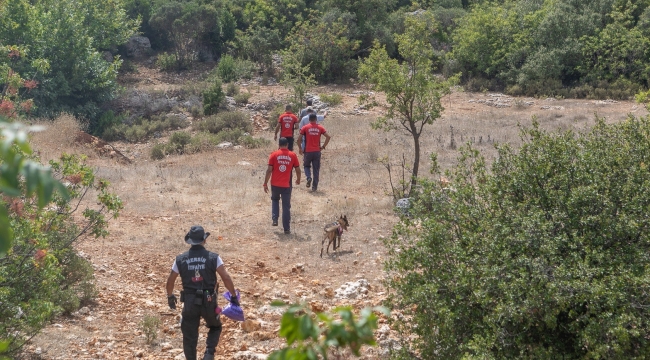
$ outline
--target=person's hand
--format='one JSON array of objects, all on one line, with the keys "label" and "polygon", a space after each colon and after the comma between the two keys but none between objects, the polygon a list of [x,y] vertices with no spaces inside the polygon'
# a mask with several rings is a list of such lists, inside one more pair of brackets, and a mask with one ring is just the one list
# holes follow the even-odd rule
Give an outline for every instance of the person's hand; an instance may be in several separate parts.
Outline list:
[{"label": "person's hand", "polygon": [[230,303],[233,305],[240,306],[240,304],[237,298],[236,293],[235,295],[231,295]]},{"label": "person's hand", "polygon": [[298,177],[296,180],[296,185],[299,185],[300,184],[300,180]]},{"label": "person's hand", "polygon": [[169,296],[168,297],[168,304],[170,308],[170,309],[175,310],[176,308],[177,298],[173,294]]},{"label": "person's hand", "polygon": [[299,150],[299,154],[302,155],[303,155],[303,151],[301,147]]},{"label": "person's hand", "polygon": [[277,141],[277,133],[274,137],[274,141]]},{"label": "person's hand", "polygon": [[269,188],[268,190],[268,186],[267,184],[263,184],[264,192],[268,194]]},{"label": "person's hand", "polygon": [[321,146],[320,148],[321,150],[325,150],[325,146]]}]

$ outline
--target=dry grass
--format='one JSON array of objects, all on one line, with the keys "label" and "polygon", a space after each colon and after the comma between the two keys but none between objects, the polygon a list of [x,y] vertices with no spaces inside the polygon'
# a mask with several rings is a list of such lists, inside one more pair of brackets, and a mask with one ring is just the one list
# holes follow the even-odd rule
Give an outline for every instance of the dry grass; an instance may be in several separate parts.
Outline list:
[{"label": "dry grass", "polygon": [[[35,122],[35,124],[45,126],[45,131],[33,133],[31,137],[32,142],[35,146],[35,150],[39,151],[41,159],[46,163],[50,160],[59,158],[61,153],[80,153],[80,149],[76,148],[73,143],[76,133],[84,127],[80,124],[72,115],[64,114],[58,117],[54,120],[40,120]],[[89,157],[95,157],[94,153],[89,153]]]}]

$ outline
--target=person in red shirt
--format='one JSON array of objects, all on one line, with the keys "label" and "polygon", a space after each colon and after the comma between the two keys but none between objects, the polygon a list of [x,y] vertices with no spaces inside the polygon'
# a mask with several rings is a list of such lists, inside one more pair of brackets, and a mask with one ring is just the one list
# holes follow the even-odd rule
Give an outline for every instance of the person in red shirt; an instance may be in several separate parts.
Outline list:
[{"label": "person in red shirt", "polygon": [[[300,133],[298,137],[297,142],[301,145],[303,136],[305,137],[305,145],[303,163],[304,161],[305,174],[307,178],[307,187],[312,186],[312,191],[317,191],[319,181],[319,177],[321,156],[321,150],[325,149],[329,142],[331,137],[326,132],[325,128],[321,125],[317,123],[317,115],[313,113],[309,115],[309,123],[300,129]],[[327,138],[321,147],[321,135]],[[313,185],[312,185],[311,168],[313,165]],[[300,154],[303,154],[303,149],[299,148]]]},{"label": "person in red shirt", "polygon": [[277,227],[279,215],[279,202],[282,198],[282,221],[285,234],[290,234],[290,206],[292,188],[291,185],[292,172],[295,167],[296,171],[296,185],[299,185],[301,176],[299,161],[297,155],[288,149],[289,141],[284,137],[280,137],[279,142],[279,149],[271,154],[269,158],[267,170],[263,186],[265,193],[268,193],[268,182],[271,178],[272,221],[272,225]]},{"label": "person in red shirt", "polygon": [[292,113],[292,106],[287,104],[285,108],[285,112],[279,116],[277,127],[276,125],[274,140],[277,140],[278,133],[280,130],[280,136],[285,138],[289,141],[288,145],[288,149],[293,152],[294,138],[294,131],[299,121],[296,115]]}]

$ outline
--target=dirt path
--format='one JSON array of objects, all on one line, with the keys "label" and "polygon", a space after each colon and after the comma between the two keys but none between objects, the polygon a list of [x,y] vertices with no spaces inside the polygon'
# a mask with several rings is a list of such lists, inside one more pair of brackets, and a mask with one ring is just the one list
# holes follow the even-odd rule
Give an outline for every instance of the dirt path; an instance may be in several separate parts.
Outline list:
[{"label": "dirt path", "polygon": [[[393,213],[386,170],[377,159],[386,155],[394,162],[403,154],[411,160],[409,137],[370,130],[369,123],[383,112],[381,108],[355,114],[356,99],[351,88],[320,88],[315,92],[338,91],[344,95],[344,104],[331,110],[325,125],[334,138],[324,154],[319,193],[311,194],[304,186],[296,186],[292,200],[292,235],[285,235],[271,226],[269,197],[261,190],[267,157],[276,146],[260,149],[227,149],[186,156],[173,156],[157,162],[147,159],[149,144],[113,144],[134,162],[126,165],[90,154],[89,162],[112,183],[113,189],[126,203],[119,219],[111,222],[109,238],[81,242],[78,248],[94,265],[99,293],[96,304],[83,309],[73,316],[58,318],[29,344],[25,353],[35,359],[125,359],[132,358],[163,359],[182,359],[182,341],[178,323],[179,311],[170,311],[167,307],[164,284],[175,256],[187,249],[182,239],[191,225],[200,224],[212,233],[206,248],[220,253],[237,286],[243,292],[242,304],[249,319],[254,320],[252,328],[242,329],[241,324],[226,320],[217,353],[220,359],[245,359],[267,354],[283,344],[277,337],[280,313],[268,305],[274,299],[309,302],[314,309],[328,310],[340,304],[350,304],[358,308],[380,304],[387,290],[382,287],[384,252],[381,238],[389,235],[397,219]],[[632,102],[600,103],[584,100],[563,100],[515,99],[487,94],[455,93],[445,101],[446,115],[434,124],[423,139],[424,159],[432,152],[436,152],[443,167],[447,168],[455,162],[458,150],[449,148],[452,126],[457,144],[473,140],[489,159],[494,154],[493,143],[506,141],[518,144],[517,123],[530,124],[534,114],[544,128],[585,130],[592,123],[595,110],[609,121],[621,121],[629,111],[638,115],[646,113]],[[341,214],[347,214],[352,227],[343,236],[342,247],[337,256],[319,256],[323,225],[336,219]],[[90,152],[85,148],[70,148],[67,132],[57,125],[34,141],[46,159],[62,151]],[[157,341],[148,346],[139,325],[146,313],[163,319]],[[352,299],[333,296],[344,283],[366,278],[370,286],[368,292]],[[260,102],[283,93],[281,86],[260,87],[250,101]],[[381,358],[382,348],[365,350],[364,358]],[[424,160],[421,167],[423,176],[428,172],[428,162]],[[263,137],[272,138],[272,133],[262,133]]]}]

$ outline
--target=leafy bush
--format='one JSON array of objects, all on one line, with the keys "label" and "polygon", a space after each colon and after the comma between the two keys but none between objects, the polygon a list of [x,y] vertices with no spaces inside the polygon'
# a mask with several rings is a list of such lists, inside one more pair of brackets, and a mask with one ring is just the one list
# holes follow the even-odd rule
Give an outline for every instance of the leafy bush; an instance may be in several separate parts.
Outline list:
[{"label": "leafy bush", "polygon": [[212,115],[217,113],[220,107],[224,105],[225,99],[225,94],[222,88],[222,84],[220,78],[214,78],[210,87],[202,93],[203,99],[203,113],[206,115]]},{"label": "leafy bush", "polygon": [[[118,89],[117,76],[121,61],[118,57],[112,62],[107,62],[102,56],[101,52],[106,49],[111,49],[125,43],[137,30],[137,21],[128,19],[122,0],[111,1],[89,0],[81,2],[74,0],[45,0],[36,2],[17,0],[0,2],[0,38],[4,45],[17,44],[30,51],[10,58],[15,70],[40,85],[29,92],[28,98],[33,99],[35,105],[33,115],[53,117],[62,112],[67,112],[92,120],[97,120],[101,113],[100,105],[105,102],[114,98]],[[0,64],[9,58],[5,51]]]},{"label": "leafy bush", "polygon": [[415,351],[420,358],[545,358],[645,358],[650,350],[648,308],[642,305],[650,292],[649,276],[650,222],[647,213],[650,195],[646,188],[650,178],[646,163],[650,153],[650,116],[609,125],[601,118],[589,133],[548,133],[535,126],[522,131],[523,145],[518,150],[502,144],[490,172],[478,150],[467,147],[462,149],[458,165],[446,174],[452,184],[425,182],[410,211],[412,218],[403,218],[386,244],[390,254],[386,264],[392,289],[391,306],[403,312],[403,320],[396,322],[397,329],[413,341],[404,350],[403,358],[409,358],[408,351]]},{"label": "leafy bush", "polygon": [[306,67],[316,80],[325,82],[330,81],[346,81],[351,77],[356,77],[356,62],[354,58],[355,53],[359,46],[359,41],[350,40],[349,34],[350,30],[340,18],[329,21],[312,21],[308,20],[298,23],[288,38],[289,48],[282,52],[283,60],[283,67],[287,68]]},{"label": "leafy bush", "polygon": [[268,121],[269,129],[270,131],[274,131],[278,123],[279,116],[285,112],[285,105],[281,104],[277,104],[269,113],[269,116]]},{"label": "leafy bush", "polygon": [[242,135],[237,141],[238,144],[243,146],[247,148],[261,148],[269,145],[271,142],[270,140],[262,138],[256,138],[250,135]]},{"label": "leafy bush", "polygon": [[171,148],[178,154],[183,154],[186,146],[190,143],[191,139],[191,134],[182,131],[173,133],[169,140],[169,144]]},{"label": "leafy bush", "polygon": [[225,129],[216,134],[215,139],[217,143],[228,142],[235,144],[237,144],[239,139],[244,135],[244,131],[238,127],[233,129]]},{"label": "leafy bush", "polygon": [[238,128],[233,129],[227,128],[216,134],[205,132],[199,132],[195,135],[190,137],[189,133],[183,132],[178,132],[182,138],[170,139],[168,143],[164,143],[157,144],[152,147],[150,155],[152,160],[162,160],[166,155],[175,154],[190,154],[213,150],[216,145],[225,142],[229,142],[235,145],[241,145],[248,148],[258,148],[266,146],[270,144],[269,140],[261,138],[255,138]]},{"label": "leafy bush", "polygon": [[231,112],[223,112],[211,117],[206,118],[201,122],[200,122],[195,125],[197,130],[210,132],[211,133],[216,134],[224,130],[233,129],[240,129],[244,132],[250,133],[252,130],[252,125],[247,114],[242,112],[235,111]]},{"label": "leafy bush", "polygon": [[140,330],[144,333],[146,340],[146,344],[153,344],[157,337],[158,333],[158,329],[161,323],[160,318],[156,315],[146,314],[140,323]]},{"label": "leafy bush", "polygon": [[220,60],[216,69],[216,75],[220,77],[225,82],[233,82],[243,78],[250,79],[255,71],[255,65],[253,62],[246,60],[237,58],[237,59],[230,55],[224,55]]},{"label": "leafy bush", "polygon": [[127,128],[124,132],[124,136],[127,141],[134,143],[142,142],[147,139],[149,134],[147,130],[146,126],[141,126],[135,125]]},{"label": "leafy bush", "polygon": [[217,67],[217,73],[220,78],[226,82],[232,82],[238,80],[236,71],[235,66],[235,62],[234,58],[230,55],[224,55],[220,60]]},{"label": "leafy bush", "polygon": [[152,160],[160,160],[164,158],[166,154],[165,149],[165,144],[158,143],[153,146],[151,150],[150,156]]},{"label": "leafy bush", "polygon": [[231,97],[236,95],[239,94],[240,90],[238,85],[236,83],[232,82],[231,82],[227,84],[226,89],[226,95]]},{"label": "leafy bush", "polygon": [[280,34],[280,30],[253,26],[243,31],[238,31],[236,39],[232,45],[239,58],[246,59],[254,70],[254,64],[259,64],[263,73],[268,75],[273,73],[273,60],[272,55],[282,48],[283,38]]},{"label": "leafy bush", "polygon": [[[285,348],[275,351],[269,355],[269,360],[280,360],[284,359],[301,360],[313,360],[322,358],[327,359],[330,352],[334,349],[342,349],[349,348],[355,356],[360,356],[360,350],[363,345],[376,345],[373,332],[377,328],[378,318],[372,311],[381,312],[388,316],[388,311],[383,308],[366,308],[361,311],[360,319],[356,320],[351,307],[337,307],[334,311],[336,317],[331,314],[322,312],[314,313],[305,305],[293,304],[283,313],[279,335],[287,340],[287,344]],[[280,303],[273,305],[284,305]]]},{"label": "leafy bush", "polygon": [[[91,123],[89,127],[88,132],[94,135],[99,137],[103,137],[103,133],[108,129],[118,126],[123,123],[125,117],[115,114],[112,110],[108,110],[102,114],[97,122]],[[111,134],[108,135],[111,136]]]},{"label": "leafy bush", "polygon": [[157,55],[156,64],[161,70],[166,71],[170,71],[174,70],[178,68],[178,63],[177,65],[176,59],[173,54],[170,54],[166,52],[164,52]]},{"label": "leafy bush", "polygon": [[[18,198],[11,200],[0,196],[0,208],[9,210],[9,224],[14,236],[14,241],[9,251],[0,262],[0,280],[2,287],[0,294],[0,332],[11,339],[10,352],[17,352],[22,345],[51,320],[55,315],[74,311],[83,303],[90,301],[95,294],[92,268],[88,262],[76,254],[74,244],[82,239],[107,236],[107,216],[116,217],[122,207],[120,199],[109,192],[107,182],[96,178],[92,167],[86,165],[80,156],[63,154],[59,160],[50,162],[51,170],[55,178],[66,183],[68,198],[55,193],[48,207],[39,208],[35,202]],[[96,193],[96,201],[88,201],[85,196],[92,193]],[[28,186],[21,181],[21,186]]]},{"label": "leafy bush", "polygon": [[196,1],[165,1],[156,7],[149,20],[149,24],[156,35],[162,37],[164,42],[169,44],[172,51],[174,66],[178,71],[190,66],[198,57],[199,51],[202,47],[216,50],[219,54],[221,45],[220,17],[215,7],[211,4],[207,4]]},{"label": "leafy bush", "polygon": [[120,140],[124,140],[135,143],[144,141],[150,138],[155,134],[165,131],[181,129],[186,127],[190,124],[186,120],[178,116],[168,116],[166,117],[153,117],[152,119],[148,120],[141,118],[137,118],[133,125],[122,124],[114,126],[105,130],[103,133],[102,138],[109,141]]},{"label": "leafy bush", "polygon": [[321,101],[328,104],[328,105],[333,107],[338,105],[341,104],[343,99],[341,94],[336,93],[333,93],[329,94],[320,94],[319,96]]},{"label": "leafy bush", "polygon": [[249,103],[248,102],[252,94],[248,92],[242,92],[234,96],[234,101],[235,99],[236,104],[240,105],[244,105]]}]

